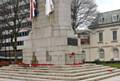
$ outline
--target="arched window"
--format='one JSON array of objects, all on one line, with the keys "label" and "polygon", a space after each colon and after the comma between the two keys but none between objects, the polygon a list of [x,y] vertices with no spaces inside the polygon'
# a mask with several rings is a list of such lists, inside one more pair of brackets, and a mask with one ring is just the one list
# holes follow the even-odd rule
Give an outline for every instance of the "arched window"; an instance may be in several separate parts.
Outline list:
[{"label": "arched window", "polygon": [[104,59],[105,55],[104,53],[104,49],[99,49],[99,55],[100,59]]},{"label": "arched window", "polygon": [[113,57],[115,58],[119,58],[119,52],[118,48],[113,48]]},{"label": "arched window", "polygon": [[82,50],[82,54],[85,54],[85,52],[86,51]]}]

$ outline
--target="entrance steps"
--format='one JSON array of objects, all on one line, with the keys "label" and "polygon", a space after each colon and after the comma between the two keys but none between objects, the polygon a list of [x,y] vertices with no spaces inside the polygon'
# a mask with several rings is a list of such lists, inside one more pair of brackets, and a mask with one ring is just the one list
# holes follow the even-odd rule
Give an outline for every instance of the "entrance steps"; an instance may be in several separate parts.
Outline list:
[{"label": "entrance steps", "polygon": [[35,67],[25,68],[17,66],[16,67],[12,66],[8,66],[0,68],[0,81],[8,81],[6,80],[11,81],[97,81],[107,78],[115,76],[120,75],[120,69],[112,68],[107,66],[91,64],[85,64],[77,66],[68,65],[60,66],[44,67]]}]

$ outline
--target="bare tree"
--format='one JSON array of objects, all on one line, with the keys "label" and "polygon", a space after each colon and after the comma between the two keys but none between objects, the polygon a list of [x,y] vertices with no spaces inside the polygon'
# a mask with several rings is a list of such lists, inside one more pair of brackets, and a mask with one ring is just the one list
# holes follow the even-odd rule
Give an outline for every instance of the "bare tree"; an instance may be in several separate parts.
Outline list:
[{"label": "bare tree", "polygon": [[[7,31],[8,34],[11,39],[11,45],[13,48],[15,55],[15,63],[17,60],[17,54],[16,54],[18,43],[17,39],[19,31],[23,28],[27,27],[31,27],[31,22],[28,21],[29,13],[29,0],[2,0],[0,6],[0,25],[1,23],[0,28],[0,30],[3,32]],[[6,40],[5,38],[4,40]]]},{"label": "bare tree", "polygon": [[76,32],[76,28],[78,27],[89,26],[91,23],[95,18],[97,13],[96,9],[96,5],[94,1],[95,0],[72,0],[71,9],[71,17],[72,21],[71,25],[72,23],[72,28],[74,31],[75,34]]}]

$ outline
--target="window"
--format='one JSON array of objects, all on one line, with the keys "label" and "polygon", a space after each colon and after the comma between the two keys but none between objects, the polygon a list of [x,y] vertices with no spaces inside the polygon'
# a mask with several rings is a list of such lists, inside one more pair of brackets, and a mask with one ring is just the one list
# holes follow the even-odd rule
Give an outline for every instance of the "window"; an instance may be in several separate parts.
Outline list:
[{"label": "window", "polygon": [[[0,59],[4,59],[5,57],[14,57],[15,55],[14,51],[15,52],[14,50],[7,50],[5,51],[0,51],[0,57],[3,57]],[[18,59],[22,59],[23,55],[22,50],[17,50],[16,52]],[[20,57],[22,58],[19,58]],[[11,58],[9,58],[9,59],[10,59]]]},{"label": "window", "polygon": [[101,25],[105,20],[105,18],[104,17],[100,17],[100,20],[99,21]]},{"label": "window", "polygon": [[119,15],[117,15],[117,21],[119,21]]},{"label": "window", "polygon": [[[13,43],[9,42],[6,43],[1,43],[0,44],[2,44],[3,47],[12,46],[13,46],[14,41]],[[17,45],[19,46],[24,45],[24,41],[17,41]]]},{"label": "window", "polygon": [[102,22],[104,22],[104,18],[102,18]]},{"label": "window", "polygon": [[112,22],[117,22],[119,19],[119,15],[113,15],[112,18]]},{"label": "window", "polygon": [[114,59],[118,59],[117,58],[119,59],[119,52],[118,48],[113,48],[113,55]]},{"label": "window", "polygon": [[18,46],[23,45],[24,45],[24,42],[22,41],[18,41],[17,44]]},{"label": "window", "polygon": [[25,32],[20,32],[18,35],[19,37],[22,36],[20,37],[24,36],[28,36],[29,32],[27,31]]},{"label": "window", "polygon": [[117,31],[112,31],[113,37],[113,41],[117,41]]},{"label": "window", "polygon": [[103,42],[103,32],[99,32],[99,42]]},{"label": "window", "polygon": [[78,46],[78,42],[77,38],[67,38],[67,44],[73,46]]},{"label": "window", "polygon": [[104,53],[104,49],[99,49],[99,55],[100,59],[104,59],[105,55]]},{"label": "window", "polygon": [[88,44],[90,44],[90,37],[88,36],[81,36],[81,45]]}]

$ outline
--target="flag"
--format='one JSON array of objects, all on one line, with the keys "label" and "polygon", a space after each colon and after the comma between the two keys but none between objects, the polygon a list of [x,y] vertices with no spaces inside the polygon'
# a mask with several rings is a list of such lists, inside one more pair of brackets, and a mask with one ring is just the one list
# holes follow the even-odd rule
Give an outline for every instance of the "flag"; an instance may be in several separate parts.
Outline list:
[{"label": "flag", "polygon": [[54,5],[52,0],[46,0],[45,8],[46,10],[44,11],[46,11],[45,13],[48,17],[50,14],[51,13],[54,11]]},{"label": "flag", "polygon": [[38,16],[38,9],[37,0],[30,0],[30,19],[34,18],[34,17]]},{"label": "flag", "polygon": [[32,13],[33,17],[35,17],[35,13],[36,7],[36,0],[33,0],[32,2],[32,6],[33,10]]},{"label": "flag", "polygon": [[30,19],[32,19],[33,15],[33,6],[32,5],[33,1],[32,0],[28,0],[30,1]]}]

